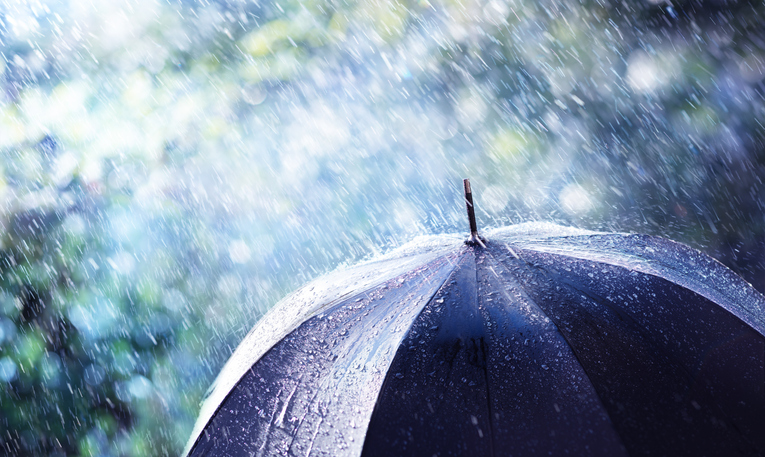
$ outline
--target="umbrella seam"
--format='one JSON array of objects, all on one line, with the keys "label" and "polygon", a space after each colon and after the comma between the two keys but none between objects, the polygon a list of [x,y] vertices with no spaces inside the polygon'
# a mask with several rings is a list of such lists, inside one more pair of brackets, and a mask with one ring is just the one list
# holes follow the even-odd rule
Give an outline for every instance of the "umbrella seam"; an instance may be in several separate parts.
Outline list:
[{"label": "umbrella seam", "polygon": [[[586,291],[580,289],[564,279],[562,275],[558,275],[563,284],[575,291],[585,295],[591,300],[610,309],[619,316],[623,316],[633,324],[638,333],[655,347],[660,350],[662,354],[677,365],[681,369],[683,374],[690,379],[694,377],[689,368],[663,346],[655,344],[654,341],[639,322],[627,313],[617,309],[600,299],[597,299]],[[595,388],[589,374],[584,365],[576,354],[574,348],[552,319],[550,319],[567,345],[571,348],[573,354],[580,363],[585,374],[593,387],[594,392],[598,397],[603,405],[605,404]],[[639,271],[640,273],[660,279],[664,280],[698,295],[714,303],[710,298],[684,285],[655,274]],[[519,257],[519,259],[524,265],[530,269],[534,267],[542,272],[543,275],[552,280],[555,279],[553,273],[546,268],[541,266],[533,266],[527,261]],[[736,428],[735,422],[720,407],[715,401],[712,405],[721,416],[725,417],[727,423]],[[592,260],[592,262],[631,271],[626,266],[604,262],[600,262]],[[725,308],[722,308],[745,325],[752,328],[749,324]],[[748,439],[742,435],[740,436],[753,448],[757,447]],[[532,249],[515,246],[520,250],[526,250],[536,252],[541,252]],[[565,254],[540,251],[544,253],[561,256]],[[604,406],[607,415],[612,423],[614,423],[607,410]],[[547,316],[543,309],[534,303],[546,316]],[[518,281],[520,287],[526,290],[522,283]],[[581,259],[574,257],[580,260],[586,260],[591,261],[591,259]]]},{"label": "umbrella seam", "polygon": [[[434,290],[430,297],[424,303],[421,310],[414,316],[408,329],[403,333],[397,350],[393,357],[389,366],[393,364],[398,354],[398,350],[401,348],[400,343],[406,340],[410,333],[415,322],[418,320],[422,313],[433,300],[438,293],[444,286],[456,269],[460,266],[463,261],[463,257],[469,248],[463,247],[457,251],[455,262],[451,265],[451,269],[445,276],[444,280]],[[366,426],[368,430],[377,409],[383,391],[384,391],[389,378],[389,370],[387,370],[376,398],[375,403]],[[365,432],[364,443],[361,448],[361,456],[363,456],[367,438]]]},{"label": "umbrella seam", "polygon": [[[671,279],[649,271],[632,269],[624,265],[602,261],[594,260],[590,258],[583,258],[557,252],[539,251],[529,247],[520,247],[519,250],[525,250],[559,256],[564,256],[586,261],[605,266],[622,269],[626,271],[636,271],[650,277],[665,281],[686,290],[703,298],[708,301],[717,305],[739,322],[765,338],[760,332],[749,323],[730,310],[722,306],[715,300],[706,294],[702,293],[695,289]],[[645,337],[649,341],[653,341],[640,323],[627,312],[612,306],[600,297],[596,297],[586,291],[581,289],[563,278],[563,276],[558,274],[564,284],[576,291],[586,296],[590,299],[610,309],[619,316],[632,322],[641,335]],[[692,379],[693,373],[689,369],[674,356],[667,354],[667,356],[674,360],[685,370],[687,375]],[[553,273],[543,266],[537,266],[548,278],[552,279]],[[524,260],[521,260],[527,265],[530,264]]]},{"label": "umbrella seam", "polygon": [[[689,290],[709,300],[719,304],[724,309],[764,337],[765,332],[746,320],[749,319],[765,329],[765,321],[757,318],[756,313],[738,304],[734,297],[730,297],[725,291],[714,284],[706,286],[712,291],[704,291],[700,281],[691,278],[681,279],[662,276],[660,271],[653,271],[649,269],[638,269],[638,265],[631,267],[621,264],[611,263],[593,258],[581,251],[573,252],[562,252],[554,248],[550,249],[543,245],[534,244],[533,240],[529,244],[520,248],[553,255],[562,255],[603,265],[616,266],[636,271],[654,277],[660,278],[678,286]],[[643,256],[620,253],[608,253],[622,258],[638,260],[646,266],[663,268],[673,275],[683,275],[677,270],[671,265],[658,259]],[[653,241],[670,241],[674,247],[689,249],[693,254],[702,255],[711,259],[716,266],[730,270],[724,264],[704,253],[688,246],[658,237],[648,237]],[[732,271],[734,280],[740,281],[746,287],[748,292],[759,294],[761,293],[739,275]],[[735,313],[734,309],[747,318],[745,319]]]},{"label": "umbrella seam", "polygon": [[[444,280],[439,283],[434,289],[434,291],[428,299],[423,303],[422,308],[424,309],[437,293],[450,276],[459,263],[453,264],[449,261],[449,254],[436,258],[436,260],[445,259],[445,265],[452,265],[452,269],[444,273]],[[319,387],[314,394],[309,404],[312,404],[316,398],[322,391],[322,387]],[[294,435],[287,450],[288,454],[293,447],[296,437]],[[402,341],[405,339],[411,329],[411,324],[409,329],[402,334]],[[422,310],[413,317],[412,322],[416,321],[422,311]],[[295,428],[299,429],[303,422],[303,417]],[[392,362],[395,358],[395,354],[391,361]],[[367,429],[369,425],[369,420],[367,423]],[[363,454],[363,443],[361,449]],[[375,401],[375,406],[377,403],[377,398]],[[342,303],[337,303],[334,305],[338,305]],[[374,413],[374,407],[371,412]],[[383,379],[383,387],[385,382]],[[395,277],[390,280],[395,280]],[[380,392],[383,391],[381,387]],[[378,393],[378,399],[379,397],[379,391]],[[370,416],[370,422],[371,420],[371,414]],[[343,378],[345,378],[344,374]],[[366,432],[365,437],[366,439]]]},{"label": "umbrella seam", "polygon": [[[237,381],[233,383],[231,387],[201,428],[188,452],[184,452],[182,456],[190,456],[199,444],[202,433],[206,428],[215,418],[236,387],[257,362],[264,358],[280,342],[287,336],[320,313],[367,293],[371,290],[377,289],[384,284],[420,268],[421,267],[415,267],[411,269],[385,280],[375,282],[369,287],[361,292],[350,294],[335,298],[314,312],[306,314],[305,318],[295,325],[279,338],[256,360],[252,363],[248,369],[244,371]],[[449,253],[445,253],[436,257],[430,261],[432,262],[444,259],[447,264],[452,264],[449,261]],[[297,294],[302,288],[284,298],[285,300]],[[255,330],[258,325],[257,323],[248,334]],[[443,284],[442,282],[435,290],[438,291]],[[452,270],[445,276],[448,278]],[[432,295],[429,300],[432,300]]]},{"label": "umbrella seam", "polygon": [[[491,436],[489,441],[490,445],[490,453],[492,457],[496,456],[495,450],[496,428],[494,422],[492,403],[491,391],[489,379],[488,368],[489,361],[488,358],[488,344],[484,341],[483,353],[484,361],[483,369],[484,375],[484,379],[486,386],[486,392],[488,416]],[[479,308],[479,314],[484,314],[480,312],[479,294],[478,265],[476,252],[477,248],[473,247],[473,251],[476,258],[475,279],[476,286],[475,291],[476,307]],[[484,316],[484,330],[487,334],[487,340],[490,335],[486,330],[486,316]],[[488,251],[484,247],[481,251]]]},{"label": "umbrella seam", "polygon": [[[333,380],[328,378],[324,378],[309,402],[309,405],[313,405],[316,398],[322,393],[326,390],[327,384]],[[294,434],[287,451],[288,455],[293,446],[297,438],[296,434]],[[381,331],[389,329],[394,324],[391,320]],[[339,385],[340,380],[346,379],[347,375],[347,371],[337,380]],[[298,423],[296,427],[296,431],[298,430],[304,421],[303,418]],[[440,288],[443,282],[437,286],[436,291]],[[423,308],[427,303],[426,301],[423,305]],[[310,452],[306,455],[310,457]],[[412,319],[415,320],[416,316]],[[448,274],[445,276],[448,278]],[[404,336],[402,340],[406,337]],[[362,447],[363,450],[363,444]]]},{"label": "umbrella seam", "polygon": [[[685,376],[690,380],[694,379],[694,375],[689,367],[664,347],[658,344],[653,344],[653,346],[659,348],[662,354],[677,365]],[[638,324],[638,322],[628,314],[620,312],[607,304],[601,299],[597,299],[589,293],[578,288],[569,282],[562,280],[563,284],[575,291],[585,295],[594,302],[605,306],[614,311],[619,315],[624,315],[631,323]],[[715,401],[710,404],[720,415],[726,419],[727,424],[738,430],[736,423],[730,417]],[[636,325],[636,329],[641,336],[645,337],[647,341],[653,343],[654,341],[642,325]],[[741,438],[743,439],[754,448],[757,447],[745,436],[741,434]],[[695,290],[685,288],[694,293]],[[681,287],[686,287],[679,284],[675,284]],[[739,319],[743,324],[747,323]],[[664,279],[658,276],[657,276],[658,279]],[[730,313],[734,317],[738,317]],[[669,282],[674,284],[671,280]]]},{"label": "umbrella seam", "polygon": [[[600,403],[601,409],[607,418],[619,443],[628,457],[629,453],[625,445],[621,436],[618,432],[614,421],[605,405],[605,403],[598,392],[588,372],[578,356],[573,346],[568,340],[555,322],[537,303],[528,292],[522,281],[513,274],[508,267],[508,274],[513,276],[517,284],[529,301],[534,306],[549,320],[551,325],[553,326],[563,342],[568,346],[571,353],[581,368],[583,373],[592,389],[593,393]],[[492,259],[499,265],[507,267],[507,265],[499,259],[495,257],[491,251],[487,250]],[[530,264],[519,256],[514,256],[525,266],[530,266]]]}]

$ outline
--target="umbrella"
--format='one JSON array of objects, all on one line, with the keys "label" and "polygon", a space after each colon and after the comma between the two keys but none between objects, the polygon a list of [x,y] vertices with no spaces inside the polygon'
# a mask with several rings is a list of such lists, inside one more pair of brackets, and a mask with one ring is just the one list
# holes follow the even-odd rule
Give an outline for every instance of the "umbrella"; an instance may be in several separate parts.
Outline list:
[{"label": "umbrella", "polygon": [[252,329],[223,368],[203,406],[185,453],[192,455],[376,456],[681,455],[765,455],[765,298],[733,272],[706,255],[681,244],[652,236],[592,232],[543,223],[522,224],[478,234],[472,213],[472,196],[465,184],[472,234],[466,243],[461,237],[443,236],[417,239],[387,255],[314,281],[283,300]]}]

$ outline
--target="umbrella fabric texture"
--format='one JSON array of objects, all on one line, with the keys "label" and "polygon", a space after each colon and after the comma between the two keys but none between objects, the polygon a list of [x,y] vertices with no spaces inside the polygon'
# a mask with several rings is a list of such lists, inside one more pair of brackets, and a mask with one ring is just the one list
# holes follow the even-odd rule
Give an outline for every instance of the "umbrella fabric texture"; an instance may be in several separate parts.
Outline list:
[{"label": "umbrella fabric texture", "polygon": [[283,300],[252,329],[223,369],[203,407],[186,451],[191,455],[367,456],[692,455],[761,455],[765,453],[765,298],[738,276],[712,258],[683,245],[651,236],[591,232],[545,224],[523,224],[486,233],[485,242],[468,245],[455,236],[418,239],[379,260],[368,262],[315,281]]}]

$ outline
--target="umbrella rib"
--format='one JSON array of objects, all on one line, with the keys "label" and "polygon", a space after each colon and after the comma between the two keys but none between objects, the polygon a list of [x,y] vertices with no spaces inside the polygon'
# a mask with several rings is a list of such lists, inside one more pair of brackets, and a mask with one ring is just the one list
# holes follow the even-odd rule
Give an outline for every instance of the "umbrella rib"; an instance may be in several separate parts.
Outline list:
[{"label": "umbrella rib", "polygon": [[[459,259],[453,263],[448,255],[441,257],[446,265],[450,265],[452,268],[444,273],[444,279],[436,286],[428,299],[424,301],[422,309],[424,310],[428,303],[430,303],[438,292],[450,277],[455,268],[460,264]],[[320,387],[316,389],[309,403],[309,404],[313,405],[316,399],[326,388],[326,382],[329,382],[329,379],[325,379]],[[292,449],[298,434],[295,434],[290,442],[288,449],[288,454]],[[296,427],[296,430],[301,427],[305,419],[305,414],[299,421]],[[402,334],[402,341],[405,339],[411,329],[411,324],[410,328]],[[420,315],[422,310],[417,315],[413,316],[412,323],[414,323]],[[318,425],[314,435],[318,434],[321,422]],[[383,389],[381,388],[378,393],[378,398]],[[342,379],[346,378],[344,373],[341,378]],[[310,456],[311,450],[309,450],[307,456]],[[461,253],[456,256],[461,258]],[[392,281],[397,278],[393,278],[389,280]],[[392,321],[388,326],[393,325]]]},{"label": "umbrella rib", "polygon": [[[569,348],[572,355],[582,369],[583,373],[591,387],[593,393],[600,403],[602,412],[606,416],[614,431],[616,431],[616,424],[607,409],[603,400],[597,390],[590,376],[572,344],[568,340],[553,319],[551,319],[548,315],[537,303],[528,292],[523,282],[513,274],[511,272],[510,268],[507,268],[508,274],[513,276],[516,284],[523,293],[524,297],[541,313],[547,317],[556,330],[561,339]],[[513,255],[517,262],[528,269],[532,266],[513,251]],[[490,257],[499,265],[507,267],[506,263],[495,256],[489,248],[488,252]],[[614,433],[619,438],[619,442],[625,450],[627,449],[618,433]]]},{"label": "umbrella rib", "polygon": [[[189,439],[182,455],[186,456],[192,454],[198,443],[204,429],[217,415],[220,409],[229,397],[232,391],[245,375],[250,368],[241,371],[225,372],[235,358],[242,346],[246,344],[253,334],[258,331],[267,323],[275,325],[269,320],[274,312],[270,311],[261,318],[249,332],[235,352],[231,356],[213,382],[204,398],[200,412]],[[408,269],[403,269],[395,275],[384,279],[371,281],[360,291],[356,291],[332,298],[316,308],[291,318],[294,323],[282,329],[271,339],[267,349],[262,351],[259,357],[238,360],[237,364],[251,366],[266,355],[276,343],[295,330],[312,317],[345,301],[350,300],[375,289],[386,282],[416,268],[412,267]],[[364,264],[365,268],[380,261],[384,265],[396,261],[403,263],[412,262],[419,257],[423,257],[422,264],[444,258],[448,260],[449,256],[446,251],[432,253],[407,255],[399,258],[382,258],[377,261]],[[305,288],[302,288],[287,296],[274,306],[273,310],[296,302]],[[226,373],[228,379],[226,383],[231,384],[224,387],[222,374]],[[257,347],[261,347],[264,342],[260,342]],[[338,271],[323,278],[330,277]],[[215,401],[211,403],[214,397]]]},{"label": "umbrella rib", "polygon": [[[451,268],[444,274],[444,278],[437,287],[434,288],[429,298],[424,303],[421,309],[412,319],[409,328],[403,333],[396,352],[391,360],[391,366],[396,358],[396,356],[401,348],[401,342],[405,341],[409,335],[414,325],[428,306],[434,299],[439,292],[449,280],[454,272],[461,264],[468,248],[464,247],[453,257],[454,262],[447,256],[444,257]],[[386,374],[378,391],[374,407],[367,423],[367,431],[375,415],[381,396],[385,390],[390,372],[386,369]],[[364,451],[366,444],[366,434],[365,441],[362,447],[361,455],[364,455]]]},{"label": "umbrella rib", "polygon": [[[489,363],[488,356],[488,343],[484,341],[483,356],[484,360],[483,366],[484,380],[486,388],[486,398],[487,402],[488,418],[491,436],[489,441],[490,447],[490,454],[492,457],[496,456],[495,450],[496,428],[494,423],[491,391],[488,370]],[[479,306],[478,277],[478,262],[476,262],[475,275],[476,286],[475,290],[476,294],[475,298],[477,307]],[[484,256],[485,249],[480,250],[474,249],[475,254],[481,253]],[[483,320],[487,320],[485,316]],[[486,323],[484,321],[484,329]],[[487,332],[487,338],[489,336]]]},{"label": "umbrella rib", "polygon": [[[581,289],[562,277],[541,266],[536,267],[548,278],[553,279],[554,274],[559,276],[560,282],[593,301],[609,309],[625,321],[629,321],[639,333],[642,336],[648,341],[653,341],[652,337],[637,320],[624,311],[613,306],[599,297],[594,296],[587,291]],[[685,285],[676,282],[670,279],[651,272],[641,270],[637,270],[642,274],[666,281],[677,286],[685,289],[710,301],[714,301],[705,295]],[[669,359],[676,363],[683,371],[688,378],[692,379],[694,375],[685,364],[675,356],[668,352],[661,346],[656,347]],[[581,259],[577,257],[577,259],[589,261],[596,264],[620,269],[631,270],[627,267],[619,264],[612,263],[586,258]],[[748,327],[753,328],[752,326],[729,310],[723,309]],[[519,248],[519,250],[527,250],[544,253],[556,256],[563,255],[554,252],[538,251],[526,248]],[[525,260],[521,260],[526,266],[531,267],[530,263]]]},{"label": "umbrella rib", "polygon": [[[488,415],[491,437],[489,441],[490,447],[490,453],[492,457],[496,457],[495,448],[495,443],[496,435],[493,414],[491,390],[489,386],[488,365],[488,350],[483,350],[484,364],[484,381],[486,385],[486,394]],[[484,345],[488,346],[485,342]]]},{"label": "umbrella rib", "polygon": [[[576,287],[567,281],[562,281],[567,287],[586,296],[591,300],[610,309],[620,316],[631,322],[640,335],[646,338],[646,340],[653,343],[653,339],[636,320],[627,314],[611,306],[602,300],[594,297],[589,293]],[[660,351],[663,356],[674,363],[690,381],[695,377],[690,368],[677,357],[660,345],[654,344],[653,346]],[[709,403],[717,412],[721,416],[725,418],[726,423],[735,427],[735,422],[731,418],[716,402]],[[750,439],[742,435],[739,437],[754,447],[754,445]],[[669,282],[675,284],[674,282],[659,276],[651,275]],[[546,269],[540,268],[546,276],[550,277]],[[707,298],[693,290],[686,288],[688,290],[705,298]],[[728,311],[734,317],[738,317]],[[679,284],[677,286],[686,287]],[[741,321],[746,324],[743,320]]]},{"label": "umbrella rib", "polygon": [[[200,417],[190,438],[182,455],[187,456],[192,455],[199,444],[204,429],[213,421],[236,387],[252,366],[267,355],[273,348],[279,342],[310,319],[318,314],[350,300],[368,293],[386,283],[418,268],[414,267],[407,270],[403,270],[398,274],[379,281],[373,281],[361,290],[334,298],[318,308],[300,318],[299,322],[293,325],[291,329],[284,331],[282,336],[275,340],[263,354],[250,364],[250,368],[244,370],[241,375],[236,376],[236,380],[217,403],[214,409],[208,415],[207,419],[197,432],[196,428],[199,424]],[[451,262],[451,255],[444,252],[430,258],[427,262],[437,262],[443,260],[446,264],[454,266]],[[210,392],[204,401],[202,409],[204,410],[204,403],[208,402],[216,389],[220,378],[220,373],[209,390]],[[248,337],[263,324],[263,318],[248,332]],[[284,299],[279,303],[292,303],[288,301],[296,295],[294,293]],[[384,259],[384,263],[394,259]],[[416,257],[421,254],[409,256]],[[436,289],[441,288],[442,283]]]},{"label": "umbrella rib", "polygon": [[[328,378],[324,378],[321,383],[314,393],[309,403],[311,405],[313,405],[317,397],[321,394],[326,392],[327,384],[333,380]],[[292,449],[294,444],[297,438],[297,432],[292,438],[288,447],[288,454]],[[296,432],[303,423],[307,414],[301,418],[296,427]],[[340,378],[336,380],[338,383],[342,380],[346,379],[347,375],[346,371]],[[390,322],[387,326],[382,329],[387,330],[394,323]],[[317,429],[314,433],[314,435],[318,434],[320,424],[321,423],[317,424]],[[310,450],[306,456],[309,457],[310,455]],[[441,287],[440,285],[436,290]]]},{"label": "umbrella rib", "polygon": [[[557,250],[541,244],[532,243],[528,247],[524,248],[532,251],[554,255],[563,255],[604,265],[621,267],[637,271],[643,274],[662,279],[678,286],[689,290],[713,302],[727,305],[721,307],[765,337],[765,320],[761,319],[749,309],[738,305],[735,298],[730,296],[722,289],[714,284],[708,285],[686,277],[685,281],[673,275],[682,275],[672,264],[663,262],[659,259],[632,254],[619,253],[615,254],[621,259],[633,259],[642,263],[635,265],[627,265],[612,258],[610,261],[600,260],[589,255],[572,251],[562,254]],[[697,254],[707,255],[679,243],[671,243],[680,249],[687,249],[686,255]],[[741,281],[741,285],[753,291],[753,287],[745,281]],[[728,270],[719,261],[711,259],[716,263]],[[647,237],[651,239],[658,239],[662,241],[669,241],[656,237]],[[667,270],[658,272],[654,267]]]},{"label": "umbrella rib", "polygon": [[[628,314],[593,296],[589,293],[575,286],[561,277],[561,282],[567,287],[586,296],[591,300],[610,309],[620,317],[632,323],[637,332],[648,341],[653,343],[653,340],[640,324]],[[694,376],[690,369],[675,356],[660,345],[652,344],[665,357],[681,369],[683,374],[691,380]],[[587,370],[571,344],[552,319],[551,319],[562,338],[571,349],[573,356],[579,361],[583,371],[591,385],[593,385],[593,390],[603,405],[605,404],[594,386]],[[535,267],[547,278],[554,279],[555,274],[541,266],[532,266],[528,261],[516,256],[517,259],[528,271]],[[725,418],[727,424],[735,426],[735,422],[715,402],[711,404],[721,416]],[[666,278],[646,272],[641,273],[661,279],[684,288],[691,292],[708,299],[702,294]],[[588,259],[581,259],[604,265],[626,269],[625,266]],[[547,315],[531,298],[528,294],[524,285],[521,281],[516,281],[528,297],[540,311]],[[604,406],[605,413],[613,425],[615,423]],[[742,434],[741,438],[746,440],[749,445],[753,443]],[[730,311],[726,311],[746,324],[746,323]],[[560,254],[540,251],[547,254],[556,255]],[[519,251],[523,251],[527,248],[517,247]],[[496,259],[501,264],[505,264],[502,260]]]}]

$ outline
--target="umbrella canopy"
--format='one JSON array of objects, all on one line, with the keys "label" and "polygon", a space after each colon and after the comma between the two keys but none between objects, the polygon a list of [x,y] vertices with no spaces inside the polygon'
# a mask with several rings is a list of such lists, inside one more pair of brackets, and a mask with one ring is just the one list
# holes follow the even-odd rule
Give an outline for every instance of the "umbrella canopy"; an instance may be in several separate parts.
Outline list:
[{"label": "umbrella canopy", "polygon": [[410,456],[641,455],[762,455],[765,451],[765,298],[738,276],[712,258],[683,245],[651,236],[590,232],[547,224],[523,224],[487,233],[467,244],[456,236],[417,239],[384,258],[335,273],[310,284],[283,300],[253,328],[224,367],[204,405],[186,451],[191,455]]}]

